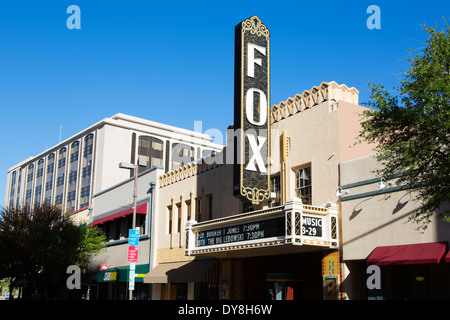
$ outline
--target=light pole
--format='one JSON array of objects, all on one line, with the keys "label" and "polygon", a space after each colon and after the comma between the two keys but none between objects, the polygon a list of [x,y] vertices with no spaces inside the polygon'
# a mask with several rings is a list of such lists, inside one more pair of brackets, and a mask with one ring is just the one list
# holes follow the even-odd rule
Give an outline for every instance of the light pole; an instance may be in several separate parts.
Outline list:
[{"label": "light pole", "polygon": [[[134,164],[122,162],[120,163],[119,164],[119,168],[129,169],[134,170],[134,181],[133,202],[133,207],[132,226],[133,231],[136,227],[136,215],[137,193],[138,171],[138,166]],[[134,278],[134,270],[135,262],[130,262],[129,282],[129,286],[130,288],[130,283],[132,280],[134,284],[134,279],[131,279],[132,275]],[[133,289],[131,287],[129,290],[129,300],[132,300],[132,293]]]}]

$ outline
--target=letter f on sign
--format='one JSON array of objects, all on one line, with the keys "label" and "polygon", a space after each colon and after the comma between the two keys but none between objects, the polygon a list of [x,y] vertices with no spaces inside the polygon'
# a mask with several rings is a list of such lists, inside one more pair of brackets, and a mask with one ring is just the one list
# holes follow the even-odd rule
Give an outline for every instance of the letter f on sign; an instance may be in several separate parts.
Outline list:
[{"label": "letter f on sign", "polygon": [[255,49],[259,51],[261,54],[266,55],[266,48],[252,43],[248,43],[248,51],[247,72],[247,76],[254,78],[254,67],[255,63],[259,65],[260,66],[262,66],[262,59],[260,58],[255,59]]}]

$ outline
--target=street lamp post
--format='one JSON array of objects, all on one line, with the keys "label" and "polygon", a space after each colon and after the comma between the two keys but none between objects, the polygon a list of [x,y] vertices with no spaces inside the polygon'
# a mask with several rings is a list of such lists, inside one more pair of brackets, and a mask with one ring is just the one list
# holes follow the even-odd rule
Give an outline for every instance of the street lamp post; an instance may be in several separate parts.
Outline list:
[{"label": "street lamp post", "polygon": [[[133,202],[133,207],[132,226],[133,231],[136,227],[136,216],[137,194],[138,172],[138,166],[134,164],[122,162],[120,163],[119,164],[119,168],[134,170],[134,181]],[[134,276],[134,269],[132,266],[135,262],[130,262],[130,274],[129,281],[131,281],[131,276]],[[133,289],[130,288],[129,293],[129,300],[132,300],[132,293]],[[131,272],[132,268],[133,272]]]}]

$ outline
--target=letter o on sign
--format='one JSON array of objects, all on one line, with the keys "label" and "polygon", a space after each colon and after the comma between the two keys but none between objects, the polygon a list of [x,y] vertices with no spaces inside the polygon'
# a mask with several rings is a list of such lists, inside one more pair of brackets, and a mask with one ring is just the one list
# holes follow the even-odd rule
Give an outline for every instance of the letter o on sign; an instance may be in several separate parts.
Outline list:
[{"label": "letter o on sign", "polygon": [[[255,88],[250,88],[246,94],[246,116],[249,122],[254,125],[261,126],[265,124],[267,120],[267,98],[265,94],[262,90]],[[260,117],[259,121],[255,121],[254,116],[254,92],[259,93],[259,106],[260,108],[259,113]]]}]

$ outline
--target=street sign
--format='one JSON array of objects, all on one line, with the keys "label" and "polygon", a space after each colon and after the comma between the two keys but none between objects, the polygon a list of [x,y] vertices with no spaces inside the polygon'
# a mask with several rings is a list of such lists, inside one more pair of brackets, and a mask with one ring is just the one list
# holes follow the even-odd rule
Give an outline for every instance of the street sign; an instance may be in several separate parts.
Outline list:
[{"label": "street sign", "polygon": [[138,246],[139,244],[139,228],[135,229],[129,229],[129,240],[128,242],[129,246]]},{"label": "street sign", "polygon": [[131,270],[130,268],[129,273],[129,290],[134,290],[135,284],[135,270]]},{"label": "street sign", "polygon": [[137,262],[138,260],[138,255],[139,247],[137,246],[129,246],[128,249],[128,262]]}]

